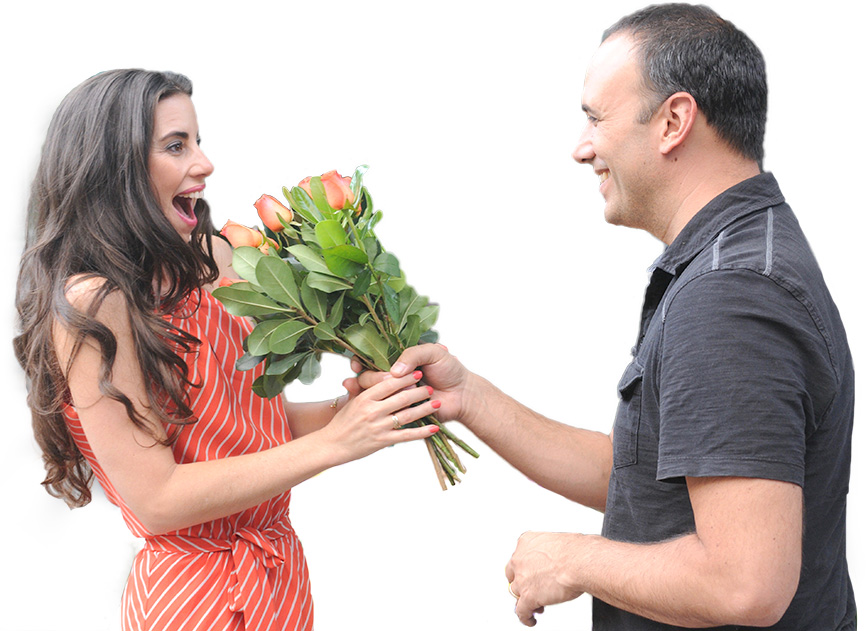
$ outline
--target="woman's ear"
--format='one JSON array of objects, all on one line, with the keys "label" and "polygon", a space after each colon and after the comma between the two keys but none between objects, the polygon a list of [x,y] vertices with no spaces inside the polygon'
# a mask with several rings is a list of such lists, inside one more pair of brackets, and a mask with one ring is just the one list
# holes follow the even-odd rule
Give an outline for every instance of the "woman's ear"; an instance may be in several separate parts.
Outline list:
[{"label": "woman's ear", "polygon": [[670,96],[662,105],[660,109],[663,125],[660,146],[661,153],[666,155],[681,145],[689,135],[698,116],[698,109],[697,104],[693,96],[686,92],[677,92]]}]

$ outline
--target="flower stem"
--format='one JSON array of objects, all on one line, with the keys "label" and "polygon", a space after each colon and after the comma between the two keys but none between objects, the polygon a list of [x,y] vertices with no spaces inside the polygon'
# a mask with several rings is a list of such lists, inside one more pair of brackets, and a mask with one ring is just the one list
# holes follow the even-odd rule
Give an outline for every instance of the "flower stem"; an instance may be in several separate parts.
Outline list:
[{"label": "flower stem", "polygon": [[443,491],[447,490],[447,487],[445,483],[445,475],[431,442],[432,441],[426,440],[424,442],[430,455],[438,480]]}]

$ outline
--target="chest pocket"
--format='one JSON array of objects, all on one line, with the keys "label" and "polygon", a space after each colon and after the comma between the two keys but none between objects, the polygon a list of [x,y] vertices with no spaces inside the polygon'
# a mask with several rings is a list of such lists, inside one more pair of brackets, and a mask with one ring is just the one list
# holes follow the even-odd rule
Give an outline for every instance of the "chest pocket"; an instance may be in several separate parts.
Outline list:
[{"label": "chest pocket", "polygon": [[637,462],[638,444],[638,437],[640,422],[643,368],[635,359],[626,368],[618,385],[618,390],[620,399],[615,419],[613,435],[613,463],[615,468],[630,466]]}]

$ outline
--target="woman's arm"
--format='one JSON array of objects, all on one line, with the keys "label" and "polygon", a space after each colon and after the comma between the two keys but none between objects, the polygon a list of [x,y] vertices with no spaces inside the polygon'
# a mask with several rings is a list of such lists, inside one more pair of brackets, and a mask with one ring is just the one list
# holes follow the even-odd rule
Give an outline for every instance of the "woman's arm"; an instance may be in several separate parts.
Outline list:
[{"label": "woman's arm", "polygon": [[291,402],[283,397],[283,403],[287,416],[292,435],[294,439],[310,434],[326,426],[335,416],[339,411],[347,405],[353,395],[339,397],[331,401],[315,402]]},{"label": "woman's arm", "polygon": [[[398,411],[402,425],[434,412],[428,389],[416,387],[418,374],[384,381],[341,408],[328,424],[296,440],[265,451],[211,461],[183,464],[176,463],[171,448],[160,444],[131,421],[122,404],[100,393],[99,378],[102,362],[100,350],[93,340],[85,339],[66,376],[70,392],[91,449],[119,494],[146,528],[155,535],[219,518],[250,508],[289,489],[325,469],[368,455],[385,446],[429,436],[436,426],[393,430],[391,415]],[[148,408],[146,386],[136,357],[126,301],[118,291],[108,295],[95,316],[117,337],[117,353],[111,377],[112,384],[128,396],[155,435],[165,437],[163,426]],[[55,324],[55,343],[60,364],[67,367],[74,339],[71,332]],[[72,305],[84,312],[93,294],[94,283],[81,283],[68,293]]]}]

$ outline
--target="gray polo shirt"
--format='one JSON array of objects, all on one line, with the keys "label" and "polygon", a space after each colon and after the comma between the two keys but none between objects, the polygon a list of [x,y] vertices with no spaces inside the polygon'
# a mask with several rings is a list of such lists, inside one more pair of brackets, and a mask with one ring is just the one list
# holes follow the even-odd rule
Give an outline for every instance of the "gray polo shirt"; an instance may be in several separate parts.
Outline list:
[{"label": "gray polo shirt", "polygon": [[[734,186],[710,202],[688,224],[654,264],[643,307],[638,340],[619,385],[620,403],[614,425],[614,460],[602,534],[610,539],[634,542],[657,542],[695,531],[693,518],[685,477],[736,476],[788,481],[804,488],[805,516],[802,574],[795,600],[775,629],[832,630],[855,628],[856,613],[846,559],[846,504],[849,479],[854,399],[854,373],[844,327],[807,242],[773,175],[764,173]],[[593,606],[594,630],[639,630],[675,628],[623,612],[596,599]]]}]

